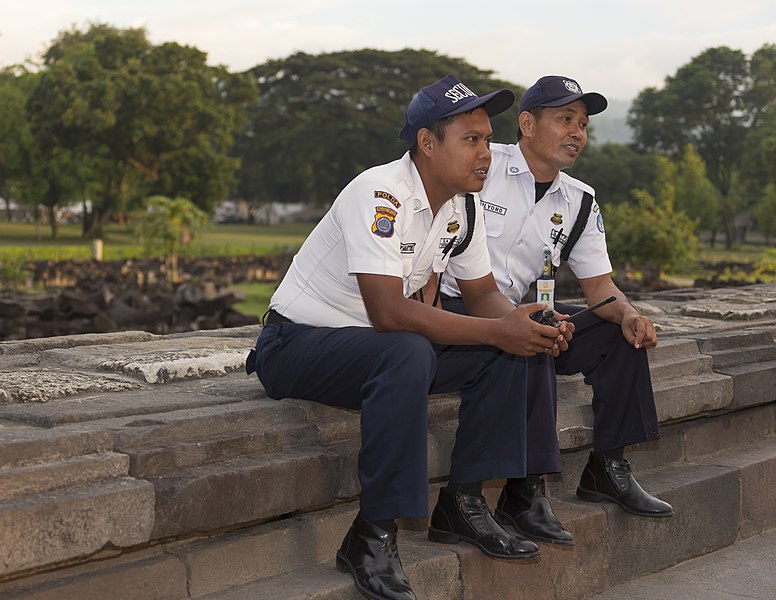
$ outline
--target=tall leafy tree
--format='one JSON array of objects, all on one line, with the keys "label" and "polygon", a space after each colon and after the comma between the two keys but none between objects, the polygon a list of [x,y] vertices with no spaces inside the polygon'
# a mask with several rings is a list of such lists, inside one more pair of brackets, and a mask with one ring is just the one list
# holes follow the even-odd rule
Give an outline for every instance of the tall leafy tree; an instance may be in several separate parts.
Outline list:
[{"label": "tall leafy tree", "polygon": [[[522,91],[512,84],[494,79],[489,71],[483,71],[461,60],[422,50],[406,50],[390,52],[369,49],[316,55],[298,53],[284,59],[269,61],[250,70],[259,90],[259,100],[252,110],[250,122],[236,144],[235,152],[242,160],[238,193],[251,201],[296,201],[329,202],[359,171],[398,158],[407,148],[398,138],[406,104],[420,87],[453,73],[480,95],[502,87],[509,87],[519,95]],[[493,119],[495,140],[512,142],[516,136],[517,107]]]},{"label": "tall leafy tree", "polygon": [[768,183],[762,192],[759,203],[754,207],[752,212],[758,228],[765,237],[768,244],[776,233],[776,184]]},{"label": "tall leafy tree", "polygon": [[6,200],[6,218],[10,221],[10,203],[11,199],[19,200],[14,183],[25,173],[25,155],[31,143],[31,137],[25,108],[26,100],[25,89],[21,81],[22,74],[17,74],[12,68],[0,72],[0,196]]},{"label": "tall leafy tree", "polygon": [[241,127],[245,106],[254,96],[248,78],[230,74],[222,67],[211,67],[206,64],[206,55],[198,50],[176,44],[151,45],[143,29],[120,29],[104,24],[94,24],[86,31],[73,30],[61,33],[45,54],[41,79],[29,102],[33,130],[38,141],[66,150],[88,175],[91,209],[85,222],[85,234],[96,237],[111,214],[131,207],[152,191],[174,195],[185,193],[205,208],[227,192],[238,162],[228,156],[233,134]]},{"label": "tall leafy tree", "polygon": [[599,203],[606,204],[632,201],[631,192],[635,188],[647,189],[655,179],[657,172],[657,154],[649,152],[638,152],[629,145],[609,143],[601,145],[589,144],[582,153],[568,173],[591,185],[596,191],[596,198]]},{"label": "tall leafy tree", "polygon": [[693,144],[704,161],[708,177],[721,196],[721,214],[728,246],[739,239],[735,224],[736,216],[745,206],[738,205],[729,194],[735,171],[739,166],[746,133],[765,109],[763,105],[764,99],[771,103],[776,92],[772,86],[772,47],[765,46],[748,59],[741,51],[723,47],[710,48],[695,57],[666,80],[663,89],[648,88],[641,92],[632,105],[628,121],[633,129],[637,145],[643,149],[659,151],[678,158],[686,144]]},{"label": "tall leafy tree", "polygon": [[720,203],[719,194],[707,176],[704,162],[693,145],[688,144],[685,148],[676,169],[675,177],[676,199],[675,205],[677,209],[682,211],[697,223],[697,227],[701,230],[715,232],[719,223],[719,215]]}]

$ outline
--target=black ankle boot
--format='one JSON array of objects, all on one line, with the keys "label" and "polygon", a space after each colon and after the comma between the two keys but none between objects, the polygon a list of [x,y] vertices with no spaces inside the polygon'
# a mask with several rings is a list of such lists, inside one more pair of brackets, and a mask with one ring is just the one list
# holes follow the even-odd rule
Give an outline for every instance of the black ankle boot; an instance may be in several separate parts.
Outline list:
[{"label": "black ankle boot", "polygon": [[469,496],[459,493],[453,494],[445,488],[440,489],[438,502],[432,515],[428,536],[429,540],[435,542],[453,544],[459,541],[465,541],[478,547],[486,554],[497,558],[516,559],[533,557],[539,554],[538,547],[533,542],[518,537],[505,530],[494,520],[483,496]]},{"label": "black ankle boot", "polygon": [[364,596],[372,600],[417,600],[415,595],[404,572],[398,553],[396,540],[398,532],[388,533],[361,517],[359,513],[345,537],[341,547],[336,554],[336,566],[340,571],[352,574],[356,588]]},{"label": "black ankle boot", "polygon": [[631,466],[628,460],[611,458],[591,452],[587,463],[583,471],[576,493],[578,497],[584,500],[593,502],[610,501],[616,503],[628,512],[639,516],[650,517],[671,517],[674,513],[671,505],[651,495],[642,489],[632,474]]},{"label": "black ankle boot", "polygon": [[496,521],[505,526],[510,525],[520,534],[530,539],[562,545],[574,545],[573,536],[562,524],[554,513],[551,505],[545,494],[545,482],[541,476],[529,476],[522,483],[508,482],[502,490],[495,513]]}]

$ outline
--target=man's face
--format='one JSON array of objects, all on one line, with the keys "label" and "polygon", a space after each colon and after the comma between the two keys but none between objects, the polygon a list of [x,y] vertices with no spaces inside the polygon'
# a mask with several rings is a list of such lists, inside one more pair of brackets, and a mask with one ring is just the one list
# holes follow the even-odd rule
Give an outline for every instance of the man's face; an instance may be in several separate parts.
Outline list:
[{"label": "man's face", "polygon": [[435,138],[433,161],[435,178],[441,185],[451,190],[450,196],[468,192],[479,192],[483,187],[491,161],[491,155],[489,146],[492,135],[490,119],[484,108],[478,108],[470,113],[459,115],[447,126],[442,140]]},{"label": "man's face", "polygon": [[558,171],[572,166],[586,144],[587,140],[587,133],[586,129],[589,121],[586,105],[580,99],[567,105],[555,108],[547,107],[542,109],[539,118],[531,115],[533,126],[527,135],[525,131],[521,146],[525,153],[541,163],[541,170],[557,173]]}]

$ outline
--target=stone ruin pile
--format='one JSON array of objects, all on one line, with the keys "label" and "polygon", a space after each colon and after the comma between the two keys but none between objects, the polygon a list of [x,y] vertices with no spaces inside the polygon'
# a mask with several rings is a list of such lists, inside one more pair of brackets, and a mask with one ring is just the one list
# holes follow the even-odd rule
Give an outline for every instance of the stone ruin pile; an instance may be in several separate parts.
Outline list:
[{"label": "stone ruin pile", "polygon": [[211,259],[181,259],[179,264],[180,282],[169,282],[167,265],[160,260],[95,262],[87,261],[40,262],[30,265],[31,283],[42,291],[21,292],[5,289],[0,293],[0,340],[22,339],[88,333],[140,330],[161,334],[249,325],[258,323],[258,315],[243,315],[232,306],[242,298],[230,286],[237,283],[276,281],[285,266],[285,257],[230,257]]}]

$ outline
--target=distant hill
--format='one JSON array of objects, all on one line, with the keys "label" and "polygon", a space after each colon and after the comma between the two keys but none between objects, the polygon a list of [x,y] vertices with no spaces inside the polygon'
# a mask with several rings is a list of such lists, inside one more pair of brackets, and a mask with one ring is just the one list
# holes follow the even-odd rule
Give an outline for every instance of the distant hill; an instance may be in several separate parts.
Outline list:
[{"label": "distant hill", "polygon": [[632,131],[628,126],[626,122],[626,116],[631,104],[630,100],[609,99],[609,104],[606,110],[602,113],[591,118],[591,125],[593,134],[594,142],[598,144],[609,143],[629,143],[633,141],[633,136]]}]

